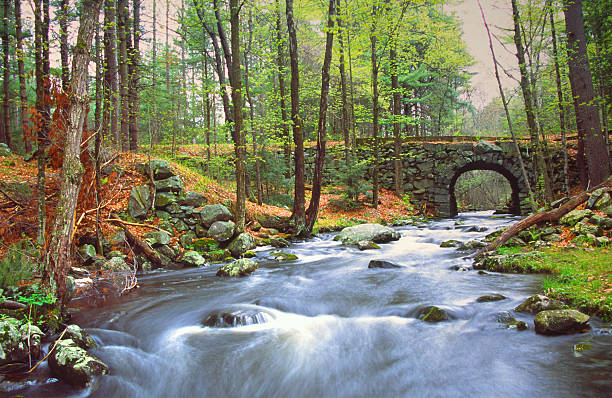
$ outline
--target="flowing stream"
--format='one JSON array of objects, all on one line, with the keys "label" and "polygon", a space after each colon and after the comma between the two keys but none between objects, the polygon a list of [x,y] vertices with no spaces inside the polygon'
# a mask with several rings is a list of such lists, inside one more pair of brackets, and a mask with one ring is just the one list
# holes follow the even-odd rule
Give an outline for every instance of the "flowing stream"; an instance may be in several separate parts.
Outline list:
[{"label": "flowing stream", "polygon": [[[513,313],[513,308],[539,289],[541,276],[467,272],[455,271],[454,266],[470,267],[472,259],[453,248],[440,248],[440,242],[449,239],[467,240],[480,238],[516,218],[491,218],[491,212],[478,212],[418,226],[400,227],[401,240],[382,245],[380,250],[361,251],[341,245],[329,234],[297,243],[284,250],[298,255],[299,261],[268,261],[270,248],[258,251],[259,270],[245,278],[222,278],[214,276],[217,266],[149,274],[140,278],[140,289],[116,302],[78,312],[73,319],[88,330],[101,346],[93,352],[111,367],[111,375],[100,378],[96,388],[79,391],[53,379],[33,383],[24,396],[163,397],[604,397],[612,391],[612,333],[598,318],[591,321],[594,328],[585,334],[554,337],[537,336],[533,330],[533,315]],[[262,323],[229,328],[210,328],[202,325],[210,313],[240,311],[257,314]],[[450,321],[431,324],[417,318],[417,314],[427,305],[437,305],[450,313]],[[498,314],[506,310],[530,325],[527,331],[506,328],[497,321]],[[367,269],[370,259],[384,259],[403,266],[395,269]],[[475,299],[487,293],[500,293],[508,297],[502,301],[479,303]],[[470,226],[486,227],[486,232],[466,232]],[[581,352],[574,351],[574,344],[583,343],[589,348]]]}]

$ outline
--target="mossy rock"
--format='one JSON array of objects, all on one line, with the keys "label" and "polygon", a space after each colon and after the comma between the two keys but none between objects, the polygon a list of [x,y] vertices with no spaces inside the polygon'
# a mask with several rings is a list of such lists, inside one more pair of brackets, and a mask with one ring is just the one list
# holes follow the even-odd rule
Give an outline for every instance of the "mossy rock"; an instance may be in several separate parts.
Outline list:
[{"label": "mossy rock", "polygon": [[274,251],[270,253],[273,259],[274,259],[278,261],[293,261],[299,259],[296,255],[292,253],[288,253],[280,251]]},{"label": "mossy rock", "polygon": [[476,301],[481,303],[484,302],[489,302],[500,301],[506,299],[506,296],[496,293],[495,294],[485,295],[478,297]]},{"label": "mossy rock", "polygon": [[571,334],[591,329],[587,324],[590,318],[589,316],[578,311],[569,309],[565,309],[563,310],[552,310],[542,311],[537,314],[534,320],[535,329],[536,333],[548,335]]},{"label": "mossy rock", "polygon": [[588,209],[583,210],[574,210],[568,213],[560,219],[559,224],[566,225],[572,227],[585,218],[591,217],[595,213]]},{"label": "mossy rock", "polygon": [[219,276],[237,277],[246,276],[250,274],[255,271],[258,267],[258,263],[253,260],[244,258],[236,260],[231,263],[223,265],[218,269],[216,275]]},{"label": "mossy rock", "polygon": [[452,240],[447,240],[442,242],[440,245],[440,247],[445,248],[455,247],[459,247],[461,244],[461,242],[457,240],[451,239]]},{"label": "mossy rock", "polygon": [[226,258],[231,257],[231,253],[229,250],[225,249],[218,249],[203,253],[203,256],[207,259],[212,262],[220,262],[225,260]]},{"label": "mossy rock", "polygon": [[193,244],[195,249],[201,252],[208,252],[216,250],[220,249],[219,248],[219,243],[215,240],[211,238],[205,238],[200,238],[193,240]]},{"label": "mossy rock", "polygon": [[543,295],[534,295],[523,301],[520,305],[515,308],[515,311],[520,312],[524,312],[532,314],[536,314],[542,311],[549,310],[554,310],[561,309],[564,305],[560,302]]},{"label": "mossy rock", "polygon": [[424,308],[418,318],[426,322],[432,323],[436,323],[446,321],[449,319],[447,312],[435,306],[430,306],[425,308]]},{"label": "mossy rock", "polygon": [[109,373],[109,369],[107,365],[98,358],[88,353],[71,339],[66,339],[58,342],[55,349],[49,359],[49,366],[53,374],[59,378],[75,387],[83,388],[89,385],[92,381],[94,377],[104,375]]}]

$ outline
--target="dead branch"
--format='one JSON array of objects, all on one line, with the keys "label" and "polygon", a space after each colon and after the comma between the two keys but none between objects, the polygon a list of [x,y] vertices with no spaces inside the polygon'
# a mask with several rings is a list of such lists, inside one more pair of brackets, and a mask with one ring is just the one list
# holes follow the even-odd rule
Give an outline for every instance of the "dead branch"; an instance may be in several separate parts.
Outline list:
[{"label": "dead branch", "polygon": [[115,223],[120,223],[120,224],[133,226],[149,228],[164,232],[170,235],[172,235],[171,233],[154,225],[137,223],[129,222],[116,218],[110,218],[103,221],[105,221]]},{"label": "dead branch", "polygon": [[12,202],[17,205],[21,207],[24,207],[24,204],[11,197],[9,194],[2,189],[0,187],[0,192],[7,198]]},{"label": "dead branch", "polygon": [[593,191],[606,187],[612,187],[612,177],[588,191],[585,191],[573,197],[567,202],[558,208],[548,211],[534,214],[514,224],[507,229],[494,241],[479,251],[477,256],[498,249],[510,239],[522,231],[534,225],[546,222],[557,222],[565,215],[583,203],[587,201]]},{"label": "dead branch", "polygon": [[0,309],[15,310],[17,310],[25,308],[26,306],[25,304],[11,300],[4,300],[4,301],[0,303]]},{"label": "dead branch", "polygon": [[121,227],[124,231],[126,235],[128,242],[136,247],[153,263],[158,267],[163,267],[163,263],[158,253],[152,249],[152,247],[146,242],[141,240],[130,231],[126,224],[130,224],[122,220],[116,219],[111,219],[113,223]]}]

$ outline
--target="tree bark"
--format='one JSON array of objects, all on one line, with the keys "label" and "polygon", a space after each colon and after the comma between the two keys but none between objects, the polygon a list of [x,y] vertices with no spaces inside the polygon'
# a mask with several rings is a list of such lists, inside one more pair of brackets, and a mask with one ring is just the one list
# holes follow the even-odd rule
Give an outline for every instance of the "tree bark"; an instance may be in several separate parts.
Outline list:
[{"label": "tree bark", "polygon": [[234,147],[236,158],[236,174],[237,192],[235,221],[236,223],[236,231],[239,233],[244,231],[246,215],[246,148],[245,137],[243,129],[243,114],[242,83],[240,65],[240,7],[239,0],[230,0],[231,46],[231,76],[233,109],[234,123],[232,132],[234,143]]},{"label": "tree bark", "polygon": [[333,46],[333,33],[335,14],[335,0],[329,0],[327,31],[326,36],[326,43],[324,59],[321,75],[321,88],[319,112],[317,132],[317,149],[313,179],[313,183],[312,194],[309,206],[306,213],[306,223],[303,235],[310,235],[318,216],[320,200],[323,170],[325,157],[326,143],[326,118],[328,103],[328,98],[330,75],[330,70]]},{"label": "tree bark", "polygon": [[401,136],[401,125],[399,120],[401,116],[401,98],[398,71],[397,49],[396,51],[397,42],[394,37],[390,44],[389,57],[391,72],[392,100],[393,118],[394,153],[394,181],[396,194],[400,196],[403,195],[403,172],[401,154],[402,137]]},{"label": "tree bark", "polygon": [[140,0],[133,0],[133,45],[131,49],[129,58],[130,62],[129,67],[130,71],[129,82],[129,99],[130,103],[129,124],[129,148],[132,152],[138,150],[139,134],[139,118],[140,114],[139,105],[140,65],[139,63],[140,59],[139,45],[140,41]]},{"label": "tree bark", "polygon": [[61,75],[62,87],[64,91],[68,91],[70,80],[68,60],[68,55],[69,51],[68,46],[68,19],[69,7],[68,0],[60,0],[59,3],[58,15],[59,27],[60,49],[61,71]]},{"label": "tree bark", "polygon": [[372,130],[373,148],[372,146],[373,154],[372,177],[373,181],[372,194],[372,205],[376,210],[378,203],[378,198],[379,178],[378,174],[379,148],[378,136],[379,132],[379,105],[378,82],[378,68],[376,52],[377,48],[376,21],[375,21],[377,10],[376,4],[374,4],[372,10],[372,26],[370,34],[371,60],[372,95],[373,109]]},{"label": "tree bark", "polygon": [[115,0],[104,0],[104,7],[105,16],[104,21],[104,46],[105,64],[104,87],[103,135],[111,140],[115,145],[117,149],[121,149],[120,139],[118,132],[118,71],[116,45],[116,13]]},{"label": "tree bark", "polygon": [[62,181],[60,189],[60,197],[58,202],[49,246],[45,256],[42,284],[53,294],[59,298],[59,304],[63,305],[66,301],[66,286],[65,279],[71,263],[71,251],[75,212],[83,171],[83,166],[80,161],[81,141],[89,98],[87,84],[88,76],[89,52],[97,18],[102,0],[84,0],[80,24],[76,44],[74,48],[70,102],[68,112],[69,119],[67,127],[62,168]]},{"label": "tree bark", "polygon": [[556,84],[557,91],[560,126],[562,140],[564,163],[563,161],[564,179],[564,190],[566,195],[570,196],[569,175],[566,134],[565,117],[565,111],[564,102],[559,63],[557,46],[557,42],[554,19],[554,13],[551,11],[549,15],[551,28],[551,34],[553,53],[553,58],[555,70]]},{"label": "tree bark", "polygon": [[293,136],[295,147],[294,161],[295,165],[295,178],[294,201],[292,215],[292,219],[295,226],[297,235],[301,235],[305,227],[305,197],[304,174],[304,141],[301,122],[299,115],[299,69],[298,60],[297,39],[294,16],[293,15],[293,0],[286,0],[286,15],[289,39],[289,48],[291,75],[291,118],[293,125]]},{"label": "tree bark", "polygon": [[128,0],[118,0],[117,5],[117,31],[119,50],[118,54],[119,62],[119,73],[120,81],[119,86],[121,106],[120,109],[120,133],[121,149],[125,151],[129,150],[129,125],[130,119],[129,115],[130,111],[129,91],[128,50],[128,35],[130,35],[130,30],[128,26],[129,13]]},{"label": "tree bark", "polygon": [[10,54],[9,37],[9,0],[3,0],[3,27],[2,31],[3,61],[3,108],[2,119],[4,135],[4,141],[9,147],[13,147],[11,138],[10,125],[10,81],[9,77],[10,73],[10,65],[9,58]]},{"label": "tree bark", "polygon": [[580,135],[584,138],[585,153],[588,172],[589,186],[596,185],[604,181],[610,173],[610,160],[601,128],[598,111],[594,100],[595,96],[587,53],[586,40],[582,10],[582,0],[564,0],[564,11],[568,38],[569,70],[570,82],[573,96],[577,127]]},{"label": "tree bark", "polygon": [[23,138],[25,146],[25,150],[28,154],[32,151],[30,137],[27,136],[26,132],[28,124],[27,109],[27,104],[26,79],[24,63],[23,42],[23,38],[21,16],[21,0],[15,0],[14,5],[15,21],[16,53],[19,78],[19,107],[20,123],[23,134]]},{"label": "tree bark", "polygon": [[281,22],[281,16],[280,1],[276,0],[276,6],[275,10],[276,14],[276,38],[277,62],[279,87],[281,119],[282,129],[283,133],[284,153],[286,167],[285,174],[285,178],[290,178],[291,174],[291,139],[289,129],[289,122],[287,117],[286,102],[285,71],[285,61]]}]

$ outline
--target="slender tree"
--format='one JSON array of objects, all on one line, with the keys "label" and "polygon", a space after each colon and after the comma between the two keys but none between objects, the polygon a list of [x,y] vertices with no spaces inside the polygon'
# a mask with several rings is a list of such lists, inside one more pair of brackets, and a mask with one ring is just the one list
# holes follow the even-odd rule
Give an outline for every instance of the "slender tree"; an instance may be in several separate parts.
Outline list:
[{"label": "slender tree", "polygon": [[117,5],[117,31],[118,47],[119,83],[119,89],[121,106],[120,109],[120,132],[121,150],[129,150],[129,125],[130,119],[129,115],[130,111],[129,87],[128,54],[128,37],[130,34],[130,30],[128,26],[129,13],[128,0],[118,0]]},{"label": "slender tree", "polygon": [[375,209],[378,205],[379,174],[378,176],[379,148],[379,103],[378,80],[379,65],[377,61],[377,46],[378,36],[376,30],[376,20],[378,11],[377,0],[374,0],[372,7],[372,24],[370,32],[371,83],[372,87],[372,110],[373,114],[372,123],[373,156],[372,175],[373,182],[372,195],[372,204]]},{"label": "slender tree", "polygon": [[281,121],[283,134],[284,152],[285,161],[286,165],[285,178],[289,178],[291,174],[291,139],[289,129],[289,125],[286,108],[286,90],[284,73],[285,75],[285,55],[283,42],[283,36],[281,24],[281,17],[280,0],[275,0],[275,17],[277,61],[280,101]]},{"label": "slender tree", "polygon": [[117,149],[121,149],[120,138],[118,132],[118,92],[119,88],[118,81],[118,71],[116,47],[116,4],[115,0],[104,0],[104,7],[104,57],[105,69],[104,76],[104,98],[103,121],[103,135],[112,139]]},{"label": "slender tree", "polygon": [[295,168],[295,177],[294,200],[292,217],[296,230],[296,235],[301,235],[305,228],[305,197],[304,174],[304,140],[301,122],[299,115],[299,72],[296,29],[293,11],[293,0],[286,0],[286,13],[289,41],[289,50],[291,74],[291,116],[293,131],[293,137],[295,148],[294,160]]},{"label": "slender tree", "polygon": [[58,15],[59,27],[60,54],[61,66],[61,75],[62,87],[64,91],[68,90],[70,78],[69,76],[68,55],[69,51],[68,44],[68,33],[69,11],[69,7],[68,0],[60,0],[59,3]]},{"label": "slender tree", "polygon": [[66,284],[65,279],[71,264],[70,256],[77,200],[82,178],[83,168],[80,158],[81,141],[89,98],[87,86],[88,74],[88,67],[90,56],[89,52],[97,18],[102,0],[84,0],[77,40],[73,56],[71,91],[68,113],[69,117],[67,127],[62,168],[62,181],[60,189],[60,196],[57,207],[49,246],[45,256],[42,284],[47,288],[49,292],[57,296],[62,306],[66,301]]},{"label": "slender tree", "polygon": [[325,52],[321,75],[321,87],[319,113],[317,132],[317,149],[313,179],[313,184],[312,195],[309,206],[306,212],[306,226],[304,232],[305,235],[311,233],[318,216],[322,181],[326,147],[326,130],[327,126],[326,121],[330,75],[330,69],[332,56],[333,42],[333,33],[336,8],[335,0],[329,0],[328,15]]},{"label": "slender tree", "polygon": [[140,29],[140,0],[133,0],[133,45],[130,52],[129,61],[129,103],[130,110],[129,117],[129,150],[134,151],[138,150],[139,132],[139,112],[140,56],[140,38],[141,34]]},{"label": "slender tree", "polygon": [[10,63],[9,56],[10,58],[9,15],[10,9],[9,4],[9,0],[3,0],[2,27],[3,67],[3,96],[2,129],[4,132],[4,142],[10,147],[12,147],[10,127],[10,78],[9,80],[10,72]]},{"label": "slender tree", "polygon": [[24,133],[23,139],[24,141],[26,153],[30,153],[32,151],[30,138],[26,134],[28,122],[27,117],[27,102],[26,79],[26,75],[24,63],[23,38],[21,16],[21,0],[15,0],[14,4],[15,22],[16,54],[19,78],[19,116],[21,129]]}]

